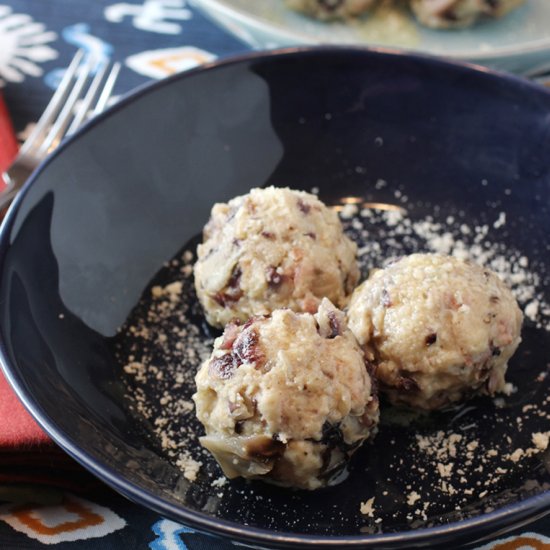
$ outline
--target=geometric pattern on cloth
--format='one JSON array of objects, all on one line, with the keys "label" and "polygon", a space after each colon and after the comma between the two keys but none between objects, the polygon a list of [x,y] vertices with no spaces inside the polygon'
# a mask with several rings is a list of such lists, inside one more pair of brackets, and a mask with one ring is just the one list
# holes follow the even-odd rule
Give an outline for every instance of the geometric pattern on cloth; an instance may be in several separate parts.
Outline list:
[{"label": "geometric pattern on cloth", "polygon": [[477,550],[550,550],[550,538],[543,535],[531,532],[527,532],[521,534],[502,539],[498,539],[476,549]]},{"label": "geometric pattern on cloth", "polygon": [[71,542],[94,538],[104,537],[126,526],[126,521],[109,509],[66,492],[60,505],[50,506],[31,504],[8,504],[0,507],[0,519],[17,531],[48,545],[64,542]]}]

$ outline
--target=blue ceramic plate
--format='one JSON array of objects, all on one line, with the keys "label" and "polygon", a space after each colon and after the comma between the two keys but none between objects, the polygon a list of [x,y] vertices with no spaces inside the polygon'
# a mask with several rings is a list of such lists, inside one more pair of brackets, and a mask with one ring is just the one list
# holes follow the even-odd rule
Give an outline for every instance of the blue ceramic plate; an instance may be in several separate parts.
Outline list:
[{"label": "blue ceramic plate", "polygon": [[230,31],[257,48],[305,44],[342,44],[383,45],[477,62],[504,69],[517,71],[550,62],[550,3],[546,0],[527,0],[526,4],[502,19],[482,21],[470,28],[458,30],[432,30],[416,23],[412,15],[403,9],[381,10],[372,15],[349,24],[320,22],[288,10],[282,0],[193,0],[194,4]]},{"label": "blue ceramic plate", "polygon": [[[280,547],[402,547],[453,544],[483,539],[545,514],[550,505],[548,454],[534,444],[533,434],[550,432],[547,369],[550,352],[550,333],[546,330],[550,292],[547,236],[550,232],[550,93],[516,78],[428,58],[356,49],[323,48],[286,51],[242,57],[188,72],[141,90],[121,102],[61,146],[33,176],[7,216],[0,231],[0,352],[4,372],[29,411],[61,447],[104,481],[133,500],[194,527],[254,545]],[[458,241],[492,261],[508,263],[523,306],[529,309],[521,346],[510,365],[509,379],[518,391],[500,399],[478,398],[459,408],[430,416],[406,418],[385,407],[379,436],[356,455],[342,484],[309,494],[238,480],[223,484],[218,466],[202,452],[196,440],[201,431],[187,405],[193,390],[192,378],[200,359],[188,350],[199,349],[213,336],[196,304],[186,263],[214,203],[268,184],[310,189],[315,186],[322,200],[343,212],[346,229],[361,246],[363,272],[392,255]],[[181,297],[172,306],[148,316],[152,303],[151,287],[182,280]],[[202,463],[194,482],[189,481],[192,460]],[[158,371],[127,366],[133,361],[158,367]],[[161,427],[174,447],[159,436]],[[398,226],[412,231],[397,234]]]}]

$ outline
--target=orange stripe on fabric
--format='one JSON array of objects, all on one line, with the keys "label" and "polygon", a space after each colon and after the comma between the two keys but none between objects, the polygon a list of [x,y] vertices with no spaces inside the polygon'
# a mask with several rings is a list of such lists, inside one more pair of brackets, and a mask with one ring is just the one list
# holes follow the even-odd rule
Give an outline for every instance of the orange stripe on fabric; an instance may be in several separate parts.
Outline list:
[{"label": "orange stripe on fabric", "polygon": [[509,541],[497,544],[493,546],[491,550],[517,550],[521,548],[526,546],[535,550],[550,550],[550,544],[544,542],[534,538],[530,537],[519,536],[519,537]]}]

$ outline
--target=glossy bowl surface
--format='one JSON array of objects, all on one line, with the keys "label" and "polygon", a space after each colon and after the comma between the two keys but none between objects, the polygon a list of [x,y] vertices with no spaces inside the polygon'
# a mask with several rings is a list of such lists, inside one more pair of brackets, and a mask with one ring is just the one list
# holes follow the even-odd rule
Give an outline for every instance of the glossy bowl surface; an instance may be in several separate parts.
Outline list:
[{"label": "glossy bowl surface", "polygon": [[[514,463],[504,453],[532,446],[531,433],[550,431],[547,370],[550,354],[550,336],[544,303],[550,298],[548,235],[550,231],[550,93],[521,79],[431,58],[351,48],[297,48],[224,61],[168,79],[129,96],[62,145],[34,174],[2,225],[0,237],[0,351],[3,370],[28,410],[61,447],[104,481],[133,500],[191,526],[262,547],[406,547],[457,544],[496,534],[545,514],[550,505],[548,454],[543,452]],[[222,487],[211,485],[221,472],[197,447],[198,426],[182,416],[181,437],[203,463],[196,482],[190,483],[161,446],[152,419],[145,419],[134,407],[137,387],[123,370],[129,347],[128,327],[142,316],[154,286],[181,278],[180,264],[166,264],[187,248],[193,250],[212,204],[269,184],[317,190],[322,200],[338,208],[355,203],[372,210],[405,208],[410,221],[437,224],[444,233],[455,218],[464,227],[486,226],[483,242],[497,243],[510,257],[525,256],[530,270],[539,275],[535,285],[540,307],[537,321],[526,320],[521,347],[511,363],[509,377],[518,392],[497,402],[482,397],[459,409],[406,422],[387,411],[378,438],[359,452],[342,484],[311,494],[236,480]],[[494,482],[495,463],[475,464],[459,451],[452,472],[463,469],[465,482],[454,480],[459,493],[440,490],[442,479],[436,468],[416,469],[427,457],[418,450],[416,435],[432,436],[449,429],[485,447],[500,446],[503,474]],[[181,300],[200,339],[213,337],[203,322],[187,278]],[[381,256],[390,255],[395,248],[378,219],[372,219],[370,238],[381,244]],[[425,518],[407,503],[413,490],[431,504]],[[162,382],[147,381],[142,398],[158,405]],[[192,383],[168,388],[173,399],[190,398]],[[361,514],[360,507],[375,495],[375,516]],[[157,364],[167,372],[166,385],[177,366],[164,364],[160,353]],[[180,366],[191,378],[197,362]],[[167,344],[192,344],[182,335]],[[348,217],[346,226],[353,236],[354,226]]]}]

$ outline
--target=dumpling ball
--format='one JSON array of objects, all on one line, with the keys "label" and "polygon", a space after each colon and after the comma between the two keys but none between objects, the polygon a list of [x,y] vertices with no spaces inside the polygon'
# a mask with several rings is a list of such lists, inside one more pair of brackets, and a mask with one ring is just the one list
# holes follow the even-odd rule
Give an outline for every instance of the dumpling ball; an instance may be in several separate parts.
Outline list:
[{"label": "dumpling ball", "polygon": [[348,313],[348,323],[373,365],[380,384],[380,391],[386,394],[391,402],[427,410],[438,409],[458,402],[477,393],[494,394],[505,390],[505,375],[508,362],[521,341],[522,313],[512,293],[494,272],[469,261],[436,254],[413,254],[374,272],[353,294]]},{"label": "dumpling ball", "polygon": [[377,0],[286,0],[288,7],[292,9],[322,20],[343,19],[355,17],[359,16],[365,13],[374,5]]},{"label": "dumpling ball", "polygon": [[212,357],[203,363],[196,377],[197,390],[193,397],[197,416],[205,428],[206,435],[199,440],[215,457],[227,477],[255,478],[285,486],[312,490],[326,485],[344,466],[351,455],[377,428],[379,412],[375,385],[367,369],[363,352],[345,323],[345,315],[325,299],[316,314],[296,313],[288,309],[274,311],[271,316],[253,318],[244,324],[230,324],[215,342]]},{"label": "dumpling ball", "polygon": [[244,321],[255,315],[266,315],[277,309],[286,307],[298,312],[316,312],[322,298],[326,297],[339,307],[344,307],[359,277],[356,255],[357,247],[344,233],[337,214],[326,206],[314,195],[285,188],[270,187],[265,189],[253,189],[248,194],[214,206],[209,221],[204,230],[204,243],[198,246],[198,259],[194,268],[195,288],[208,322],[213,326],[222,328],[235,318]]}]

